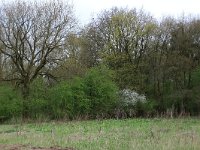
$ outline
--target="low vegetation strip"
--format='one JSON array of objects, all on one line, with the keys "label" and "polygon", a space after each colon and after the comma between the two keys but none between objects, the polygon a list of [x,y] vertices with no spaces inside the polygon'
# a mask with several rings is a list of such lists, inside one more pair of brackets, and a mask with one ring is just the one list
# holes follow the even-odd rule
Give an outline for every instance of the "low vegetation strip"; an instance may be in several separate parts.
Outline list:
[{"label": "low vegetation strip", "polygon": [[169,149],[174,150],[191,149],[193,150],[200,149],[200,120],[196,119],[128,119],[124,120],[104,120],[86,121],[62,122],[40,123],[25,124],[11,125],[0,125],[0,149],[42,149],[53,149],[94,150],[92,149],[99,150],[128,150],[137,149],[141,150],[145,149],[160,150],[160,149],[167,150]]},{"label": "low vegetation strip", "polygon": [[22,145],[0,145],[0,149],[3,150],[25,150],[29,149],[34,150],[73,150],[73,148],[65,148],[53,147],[47,148],[37,147],[33,147]]}]

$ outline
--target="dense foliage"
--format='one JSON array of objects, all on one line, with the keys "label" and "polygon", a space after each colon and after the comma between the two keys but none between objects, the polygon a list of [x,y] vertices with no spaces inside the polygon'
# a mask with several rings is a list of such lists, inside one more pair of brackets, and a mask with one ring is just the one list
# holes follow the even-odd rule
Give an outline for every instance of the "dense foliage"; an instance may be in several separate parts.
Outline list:
[{"label": "dense foliage", "polygon": [[[146,13],[142,10],[113,8],[102,12],[88,24],[81,28],[74,28],[78,27],[74,18],[71,5],[64,5],[60,1],[43,4],[18,2],[11,5],[5,4],[1,6],[0,29],[0,70],[0,118],[9,118],[22,116],[32,118],[67,119],[90,118],[102,118],[115,117],[119,118],[139,116],[168,116],[199,115],[200,109],[200,19],[183,16],[177,19],[170,17],[166,17],[158,21],[149,14]],[[26,11],[30,9],[32,13]]]},{"label": "dense foliage", "polygon": [[17,117],[21,117],[23,107],[22,102],[22,98],[18,92],[11,88],[12,87],[7,86],[3,85],[5,86],[0,86],[0,120],[2,121],[6,120],[10,118]]},{"label": "dense foliage", "polygon": [[0,94],[1,104],[0,111],[2,117],[12,118],[13,117],[18,117],[23,114],[23,110],[25,107],[25,113],[27,117],[34,119],[63,119],[94,118],[103,117],[111,115],[118,103],[118,89],[116,85],[112,80],[111,75],[112,73],[105,67],[91,68],[83,77],[77,77],[69,81],[62,81],[58,83],[52,87],[47,86],[44,81],[43,78],[39,78],[32,83],[30,89],[30,94],[25,103],[19,93],[10,87],[0,86],[1,90]]}]

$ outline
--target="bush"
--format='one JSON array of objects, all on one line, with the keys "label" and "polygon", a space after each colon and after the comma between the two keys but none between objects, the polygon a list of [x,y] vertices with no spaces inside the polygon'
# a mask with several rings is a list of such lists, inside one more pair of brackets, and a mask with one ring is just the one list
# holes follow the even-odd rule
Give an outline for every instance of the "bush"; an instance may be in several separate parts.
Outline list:
[{"label": "bush", "polygon": [[19,93],[19,92],[8,86],[0,86],[0,117],[3,118],[11,119],[12,118],[21,116],[22,112],[23,105],[22,104],[22,99]]},{"label": "bush", "polygon": [[100,68],[94,68],[88,71],[88,73],[82,78],[75,78],[70,82],[63,82],[50,89],[49,94],[49,102],[51,113],[54,119],[66,118],[73,119],[77,117],[81,117],[88,116],[96,117],[98,115],[106,114],[111,113],[114,109],[117,103],[118,98],[117,95],[117,87],[111,79],[111,73],[107,68],[103,67],[98,67]]},{"label": "bush", "polygon": [[[135,91],[129,89],[125,89],[121,91],[120,92],[120,101],[119,106],[123,112],[125,112],[126,113],[128,117],[138,116],[142,116],[144,115],[146,111],[146,107],[148,107],[148,105],[147,100],[145,95],[141,95],[139,94]],[[150,109],[149,107],[148,109]]]},{"label": "bush", "polygon": [[79,117],[85,116],[89,114],[90,110],[90,102],[86,95],[85,91],[84,90],[85,86],[82,78],[76,78],[69,82],[63,82],[52,88],[51,89],[49,92],[50,108],[51,111],[52,109],[52,115],[54,119],[59,119],[64,118],[73,119]]},{"label": "bush", "polygon": [[29,117],[35,119],[39,119],[41,117],[47,116],[49,109],[48,110],[49,106],[47,96],[47,87],[44,82],[42,78],[38,78],[31,84],[30,89],[30,94],[26,104],[26,106],[28,114]]},{"label": "bush", "polygon": [[35,98],[38,99],[42,99],[40,98],[45,99],[47,97],[47,93],[48,89],[46,88],[48,88],[46,84],[45,83],[43,78],[38,78],[31,84],[30,89],[30,93],[29,98],[32,99],[32,98],[35,99]]},{"label": "bush", "polygon": [[65,117],[67,117],[71,118],[73,115],[73,100],[71,88],[69,84],[65,82],[62,82],[57,85],[49,90],[49,102],[50,112],[53,119],[61,119]]},{"label": "bush", "polygon": [[30,99],[29,100],[27,104],[28,114],[28,115],[30,118],[35,119],[43,118],[47,118],[49,109],[48,110],[49,106],[48,101],[46,99],[40,98],[32,98]]},{"label": "bush", "polygon": [[125,89],[121,91],[120,92],[120,97],[122,104],[122,106],[127,107],[134,107],[138,104],[136,103],[144,103],[146,102],[146,98],[145,95],[140,95],[136,92],[129,89]]},{"label": "bush", "polygon": [[88,115],[90,113],[90,109],[91,105],[90,101],[87,96],[84,90],[85,88],[85,86],[82,78],[76,78],[74,79],[73,79],[70,85],[71,87],[71,92],[73,93],[72,97],[73,105],[73,116],[77,116],[79,117]]},{"label": "bush", "polygon": [[84,91],[91,104],[91,112],[90,110],[91,115],[96,117],[97,115],[108,114],[112,112],[116,106],[116,105],[118,101],[118,89],[116,85],[112,80],[112,72],[105,67],[103,66],[99,66],[101,67],[93,68],[88,71],[84,78]]},{"label": "bush", "polygon": [[7,86],[0,87],[0,116],[10,118],[19,116],[21,113],[26,114],[25,118],[26,117],[33,119],[39,119],[44,117],[54,119],[75,119],[78,117],[84,118],[89,116],[93,118],[110,116],[112,114],[118,103],[118,88],[112,80],[112,73],[106,67],[102,67],[92,68],[86,73],[84,77],[80,78],[77,77],[70,81],[64,81],[53,86],[48,89],[44,82],[42,78],[38,78],[31,84],[29,97],[24,101],[23,100],[18,93],[11,88]]}]

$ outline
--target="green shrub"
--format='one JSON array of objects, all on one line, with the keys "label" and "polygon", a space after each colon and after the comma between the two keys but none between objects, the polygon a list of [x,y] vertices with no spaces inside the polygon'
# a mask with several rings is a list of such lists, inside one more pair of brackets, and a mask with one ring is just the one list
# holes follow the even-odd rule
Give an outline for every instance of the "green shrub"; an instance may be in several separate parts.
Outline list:
[{"label": "green shrub", "polygon": [[48,118],[48,112],[49,108],[48,110],[49,106],[48,101],[46,99],[38,98],[33,98],[29,99],[29,100],[27,104],[28,114],[28,116],[33,119],[38,119],[42,117],[47,118]]},{"label": "green shrub", "polygon": [[47,96],[47,87],[44,82],[42,78],[38,78],[31,84],[30,89],[30,94],[26,104],[27,112],[28,112],[28,116],[33,119],[39,119],[40,117],[47,116],[49,109],[48,110],[49,106]]},{"label": "green shrub", "polygon": [[51,116],[54,119],[60,119],[66,117],[67,117],[71,118],[73,114],[72,115],[73,107],[73,98],[70,86],[68,83],[64,82],[58,84],[49,90],[49,104]]},{"label": "green shrub", "polygon": [[20,92],[18,92],[12,88],[8,86],[0,86],[0,117],[4,117],[9,119],[12,118],[21,116],[22,112],[22,99],[19,93]]},{"label": "green shrub", "polygon": [[88,100],[86,94],[84,91],[84,84],[83,79],[79,78],[76,78],[69,82],[64,82],[60,83],[54,87],[50,89],[49,93],[49,97],[50,103],[49,101],[50,106],[50,110],[52,110],[52,117],[55,119],[59,119],[64,118],[73,119],[77,117],[81,117],[86,115],[89,114],[90,110],[90,103],[89,98]]},{"label": "green shrub", "polygon": [[69,82],[64,82],[60,83],[53,87],[49,91],[49,106],[51,111],[51,115],[54,119],[58,119],[65,118],[73,119],[77,117],[83,117],[88,115],[95,117],[98,115],[111,113],[114,109],[117,103],[118,97],[118,89],[114,83],[111,79],[111,72],[107,68],[103,67],[95,68],[89,70],[83,78],[75,78]]},{"label": "green shrub", "polygon": [[156,115],[156,108],[158,104],[157,103],[154,99],[148,99],[146,103],[144,103],[143,108],[144,113],[145,111],[145,116],[148,117],[152,117]]},{"label": "green shrub", "polygon": [[45,99],[47,96],[47,87],[48,89],[47,85],[45,85],[43,78],[38,78],[31,84],[30,89],[30,93],[29,98],[32,99],[32,98],[35,99],[42,99],[40,98]]},{"label": "green shrub", "polygon": [[72,93],[73,109],[73,114],[74,118],[76,116],[80,117],[86,115],[88,115],[90,111],[91,104],[90,101],[87,96],[84,90],[85,86],[82,78],[76,78],[74,79],[73,79],[70,85],[71,87],[71,91],[73,94]]},{"label": "green shrub", "polygon": [[105,67],[99,66],[101,67],[93,68],[87,72],[84,78],[84,90],[87,97],[90,101],[91,105],[91,111],[90,113],[94,116],[101,114],[107,114],[113,111],[113,110],[116,106],[118,99],[118,89],[114,82],[112,80],[112,72]]}]

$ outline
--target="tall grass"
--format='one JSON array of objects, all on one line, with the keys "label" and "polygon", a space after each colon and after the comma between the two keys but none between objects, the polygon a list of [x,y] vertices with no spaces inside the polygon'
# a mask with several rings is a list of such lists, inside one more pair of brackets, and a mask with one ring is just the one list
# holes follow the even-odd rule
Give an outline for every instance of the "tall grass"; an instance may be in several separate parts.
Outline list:
[{"label": "tall grass", "polygon": [[190,150],[196,150],[200,149],[200,143],[199,145],[200,137],[200,120],[196,119],[128,119],[124,120],[113,120],[93,121],[71,122],[64,123],[60,122],[56,122],[36,124],[12,125],[0,125],[0,144],[23,144],[31,146],[40,147],[52,147],[50,146],[72,147],[76,149],[85,150],[114,150],[130,150],[134,149],[143,150],[158,150],[162,149],[165,150]]}]

